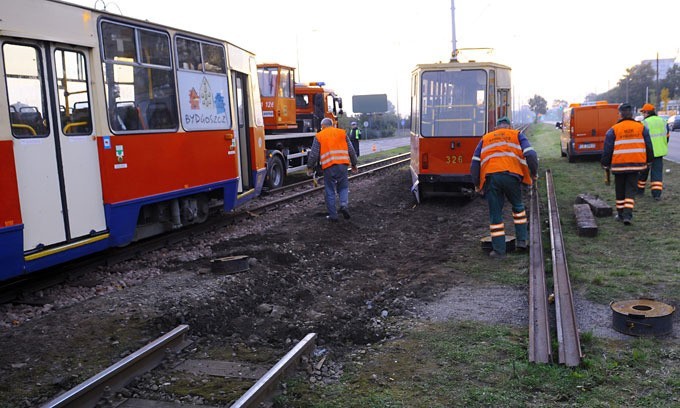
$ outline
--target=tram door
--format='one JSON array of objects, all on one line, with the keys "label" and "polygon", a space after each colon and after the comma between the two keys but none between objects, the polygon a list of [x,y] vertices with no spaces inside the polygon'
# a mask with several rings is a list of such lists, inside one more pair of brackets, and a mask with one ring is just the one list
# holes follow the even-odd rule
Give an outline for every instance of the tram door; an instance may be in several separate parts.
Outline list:
[{"label": "tram door", "polygon": [[9,105],[22,217],[24,225],[24,250],[29,251],[93,235],[106,229],[96,144],[90,107],[91,92],[89,88],[87,50],[53,44],[0,39]]},{"label": "tram door", "polygon": [[239,170],[241,181],[239,188],[239,194],[245,190],[253,187],[252,176],[251,171],[252,167],[251,163],[252,159],[250,154],[251,150],[250,145],[248,106],[250,106],[248,98],[248,79],[247,75],[236,71],[232,71],[232,81],[234,89],[234,94],[237,113],[237,134],[239,158]]}]

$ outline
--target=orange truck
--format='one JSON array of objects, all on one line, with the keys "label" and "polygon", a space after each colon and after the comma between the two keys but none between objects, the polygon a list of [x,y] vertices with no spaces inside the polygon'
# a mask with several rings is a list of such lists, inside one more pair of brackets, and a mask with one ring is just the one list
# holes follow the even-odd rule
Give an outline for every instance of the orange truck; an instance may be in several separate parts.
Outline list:
[{"label": "orange truck", "polygon": [[618,104],[610,103],[606,101],[598,101],[593,104],[572,104],[563,111],[563,121],[555,124],[561,131],[560,142],[561,156],[566,157],[571,164],[577,157],[586,156],[600,156],[603,151],[605,135],[609,128],[618,121]]},{"label": "orange truck", "polygon": [[315,135],[320,129],[320,121],[326,117],[332,119],[335,126],[337,126],[337,116],[342,114],[342,99],[320,81],[307,84],[294,83],[294,67],[273,63],[257,64],[263,118],[265,126],[265,145],[267,161],[267,174],[264,185],[270,189],[282,187],[286,175],[306,169],[308,152],[310,151]]}]

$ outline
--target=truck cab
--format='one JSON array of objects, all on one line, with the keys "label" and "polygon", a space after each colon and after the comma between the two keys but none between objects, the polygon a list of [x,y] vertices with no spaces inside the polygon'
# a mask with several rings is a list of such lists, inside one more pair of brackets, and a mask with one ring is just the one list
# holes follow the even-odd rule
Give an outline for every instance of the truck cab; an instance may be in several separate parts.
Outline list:
[{"label": "truck cab", "polygon": [[311,131],[316,132],[320,130],[320,122],[325,117],[330,118],[333,122],[334,126],[337,126],[337,116],[343,114],[342,107],[342,98],[336,95],[334,91],[324,87],[326,83],[320,82],[312,82],[308,84],[296,83],[295,88],[297,123],[297,130],[300,132],[307,132]]},{"label": "truck cab", "polygon": [[336,127],[338,115],[342,115],[342,99],[325,86],[324,82],[313,82],[308,84],[294,83],[295,68],[275,63],[257,64],[263,119],[265,126],[265,149],[267,164],[265,183],[265,189],[274,189],[283,186],[285,178],[288,174],[306,170],[308,155],[316,134],[320,129],[321,120],[326,117],[331,119]]}]

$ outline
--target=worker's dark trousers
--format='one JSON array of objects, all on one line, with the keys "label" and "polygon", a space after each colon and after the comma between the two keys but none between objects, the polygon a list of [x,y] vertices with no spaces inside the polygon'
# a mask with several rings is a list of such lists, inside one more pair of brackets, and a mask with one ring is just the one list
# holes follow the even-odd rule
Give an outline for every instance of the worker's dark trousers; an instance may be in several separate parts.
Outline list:
[{"label": "worker's dark trousers", "polygon": [[511,203],[516,237],[517,241],[527,241],[527,218],[525,209],[522,199],[521,181],[515,176],[508,173],[493,173],[486,176],[486,181],[484,186],[485,196],[488,203],[490,219],[490,226],[493,250],[498,253],[502,254],[506,254],[506,249],[503,218],[503,209],[505,197]]},{"label": "worker's dark trousers", "polygon": [[639,176],[639,172],[631,172],[629,173],[615,173],[615,186],[616,206],[617,212],[621,220],[632,220],[633,212],[635,202],[634,197],[636,193],[638,180]]},{"label": "worker's dark trousers", "polygon": [[351,139],[352,146],[355,151],[357,158],[360,154],[360,150],[359,152],[360,146],[359,139],[357,139],[356,137]]},{"label": "worker's dark trousers", "polygon": [[[663,190],[663,156],[659,157],[655,157],[651,165],[651,193],[653,197],[660,197]],[[643,195],[650,169],[646,168],[645,170],[641,171],[638,179],[637,188],[638,195]]]}]

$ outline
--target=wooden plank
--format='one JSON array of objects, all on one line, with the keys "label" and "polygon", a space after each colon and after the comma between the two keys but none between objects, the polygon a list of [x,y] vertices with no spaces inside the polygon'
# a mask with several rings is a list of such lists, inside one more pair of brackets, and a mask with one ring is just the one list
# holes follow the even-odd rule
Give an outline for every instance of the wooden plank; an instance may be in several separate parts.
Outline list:
[{"label": "wooden plank", "polygon": [[597,235],[598,227],[595,219],[591,210],[591,207],[587,204],[574,204],[574,213],[576,218],[578,233],[579,236],[593,237]]},{"label": "wooden plank", "polygon": [[579,194],[574,202],[577,204],[582,204],[584,203],[589,205],[591,209],[594,216],[599,217],[611,216],[613,213],[612,207],[603,200],[596,196],[591,195],[586,193],[587,194]]}]

